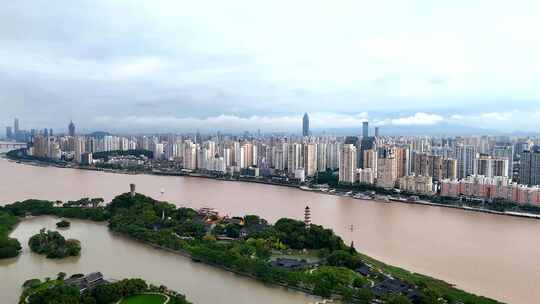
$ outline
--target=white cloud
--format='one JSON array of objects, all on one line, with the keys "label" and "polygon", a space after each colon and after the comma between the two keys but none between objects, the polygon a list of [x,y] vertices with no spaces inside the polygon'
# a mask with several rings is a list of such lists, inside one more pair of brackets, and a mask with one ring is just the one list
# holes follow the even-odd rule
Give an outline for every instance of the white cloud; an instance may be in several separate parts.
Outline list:
[{"label": "white cloud", "polygon": [[[229,115],[225,114],[203,118],[191,117],[162,116],[150,115],[128,115],[123,117],[109,116],[103,116],[95,117],[90,125],[106,126],[112,130],[128,130],[132,132],[148,131],[157,132],[206,130],[204,131],[255,131],[259,129],[265,132],[299,132],[301,128],[302,115],[266,116],[253,115],[244,117],[236,115]],[[394,117],[378,117],[366,112],[346,114],[321,112],[309,113],[312,130],[347,129],[360,129],[363,121],[368,121],[375,126],[400,126],[425,127],[434,126],[449,121],[456,123],[462,126],[472,126],[476,128],[491,130],[520,130],[521,126],[535,125],[540,116],[540,111],[527,112],[521,111],[512,111],[508,112],[493,112],[468,114],[454,114],[447,116],[441,114],[420,112],[408,116]]]},{"label": "white cloud", "polygon": [[[276,1],[265,3],[249,1],[110,1],[72,2],[61,5],[48,5],[47,1],[19,0],[2,8],[0,22],[0,123],[9,123],[15,115],[38,128],[55,127],[72,118],[93,128],[102,126],[84,121],[89,117],[131,117],[127,121],[149,124],[144,118],[164,117],[163,123],[182,126],[229,123],[235,128],[254,127],[260,124],[297,130],[295,115],[305,110],[321,113],[311,115],[313,125],[322,128],[357,127],[368,115],[327,113],[377,112],[380,117],[369,118],[379,124],[430,126],[449,119],[456,123],[502,128],[512,131],[517,128],[538,129],[527,110],[539,102],[540,38],[535,29],[540,27],[538,15],[539,1],[526,0],[509,7],[505,1],[456,1],[445,3],[431,1],[338,1]],[[520,109],[524,113],[500,114],[508,105]],[[62,31],[53,20],[62,20]],[[222,112],[236,116],[221,116]]]},{"label": "white cloud", "polygon": [[[223,130],[232,131],[255,130],[259,129],[267,131],[280,131],[287,132],[296,130],[301,128],[302,116],[257,116],[243,117],[232,115],[220,115],[204,118],[164,116],[126,116],[122,117],[104,116],[100,116],[93,119],[93,124],[103,125],[115,129],[130,126],[141,129],[158,129],[162,131],[169,130]],[[361,128],[362,122],[367,121],[368,113],[364,112],[350,115],[345,114],[323,113],[316,113],[310,114],[310,124],[313,129],[336,128]]]},{"label": "white cloud", "polygon": [[402,126],[425,125],[435,125],[443,121],[444,121],[444,117],[440,115],[436,114],[432,114],[420,112],[408,117],[402,117],[389,120],[392,125]]},{"label": "white cloud", "polygon": [[513,114],[512,112],[491,112],[487,113],[484,113],[480,114],[480,118],[484,120],[489,120],[506,121],[512,118]]}]

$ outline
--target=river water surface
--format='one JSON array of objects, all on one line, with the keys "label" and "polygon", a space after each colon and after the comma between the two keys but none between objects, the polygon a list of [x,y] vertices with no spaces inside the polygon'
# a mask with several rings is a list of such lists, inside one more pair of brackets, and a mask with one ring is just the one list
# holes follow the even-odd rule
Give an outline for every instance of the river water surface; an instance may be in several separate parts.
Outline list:
[{"label": "river water surface", "polygon": [[[24,244],[23,252],[18,258],[0,261],[0,293],[2,297],[1,303],[16,303],[21,291],[20,287],[24,281],[30,278],[55,277],[58,272],[65,272],[69,274],[102,271],[107,278],[117,279],[128,278],[144,278],[147,282],[157,285],[163,284],[172,289],[186,294],[189,300],[197,304],[212,303],[253,303],[253,299],[257,299],[257,303],[271,304],[276,303],[312,303],[314,299],[299,292],[288,291],[283,288],[267,286],[256,281],[199,263],[194,263],[188,258],[176,254],[153,248],[110,232],[105,224],[70,219],[72,227],[66,230],[59,230],[65,237],[80,239],[82,248],[81,256],[58,260],[47,259],[43,256],[34,253]],[[12,236],[25,242],[42,228],[56,229],[57,218],[45,216],[26,219],[17,227]]]},{"label": "river water surface", "polygon": [[[273,222],[282,217],[302,218],[304,207],[308,204],[312,211],[312,222],[332,228],[347,241],[353,240],[358,250],[382,261],[414,271],[436,277],[455,284],[462,289],[512,303],[524,304],[537,303],[540,296],[540,265],[535,259],[540,256],[540,220],[480,213],[447,208],[395,203],[387,204],[308,192],[291,188],[249,183],[220,181],[201,178],[117,174],[49,167],[38,167],[10,162],[0,159],[0,202],[5,203],[31,198],[70,200],[86,197],[103,197],[106,201],[123,192],[127,192],[129,183],[136,183],[138,192],[182,206],[195,208],[212,207],[224,214],[237,215],[258,214]],[[0,264],[0,291],[5,295],[5,281],[17,280],[17,287],[26,278],[44,276],[61,271],[70,272],[70,269],[99,270],[117,277],[138,276],[185,292],[191,299],[201,303],[216,303],[213,299],[231,298],[230,302],[249,303],[254,299],[259,303],[303,303],[310,300],[298,294],[264,286],[236,276],[186,261],[187,259],[152,249],[140,244],[113,236],[101,225],[87,223],[75,225],[69,233],[79,233],[78,237],[87,248],[79,260],[54,262],[32,256],[26,249],[18,260]],[[42,221],[52,226],[51,219],[31,219],[38,225],[27,228],[30,222],[23,222],[12,235],[18,237],[37,232]],[[47,266],[55,263],[65,264],[55,268]],[[92,255],[92,264],[83,264]],[[100,237],[93,239],[93,233],[99,233]],[[21,237],[21,243],[27,242],[26,237]],[[173,271],[176,265],[181,271]]]}]

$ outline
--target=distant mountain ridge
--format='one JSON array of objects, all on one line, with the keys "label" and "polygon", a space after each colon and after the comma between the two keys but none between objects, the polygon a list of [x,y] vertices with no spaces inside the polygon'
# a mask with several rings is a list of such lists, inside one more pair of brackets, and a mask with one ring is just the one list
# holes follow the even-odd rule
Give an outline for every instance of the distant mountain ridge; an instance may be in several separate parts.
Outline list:
[{"label": "distant mountain ridge", "polygon": [[[538,136],[540,133],[536,132],[525,132],[521,131],[507,132],[503,132],[498,130],[467,126],[463,125],[446,123],[442,123],[435,125],[425,125],[403,126],[392,125],[386,126],[380,126],[380,135],[399,136],[399,135],[406,136],[460,136],[485,135],[502,136],[506,135],[511,136]],[[343,136],[344,135],[360,135],[362,131],[361,127],[357,128],[340,128],[318,129],[313,129],[314,135],[319,135],[323,133]],[[370,126],[370,135],[374,135],[374,128]]]}]

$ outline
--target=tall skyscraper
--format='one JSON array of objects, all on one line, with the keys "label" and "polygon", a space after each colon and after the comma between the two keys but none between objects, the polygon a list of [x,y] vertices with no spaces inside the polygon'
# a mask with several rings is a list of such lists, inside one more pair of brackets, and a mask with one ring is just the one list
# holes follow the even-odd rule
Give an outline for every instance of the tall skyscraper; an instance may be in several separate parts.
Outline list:
[{"label": "tall skyscraper", "polygon": [[13,138],[13,134],[12,127],[8,126],[6,128],[6,139],[11,139]]},{"label": "tall skyscraper", "polygon": [[363,138],[367,138],[369,135],[369,125],[368,121],[364,121],[362,124],[362,136]]},{"label": "tall skyscraper", "polygon": [[379,133],[380,129],[379,127],[375,127],[374,135],[375,137],[379,137]]},{"label": "tall skyscraper", "polygon": [[68,127],[69,136],[75,136],[75,126],[73,122],[74,121],[71,121]]},{"label": "tall skyscraper", "polygon": [[307,113],[305,113],[303,117],[303,124],[302,133],[304,137],[309,136],[310,134],[309,117]]},{"label": "tall skyscraper", "polygon": [[14,129],[13,129],[15,136],[16,137],[19,132],[19,120],[20,119],[16,118],[14,120]]}]

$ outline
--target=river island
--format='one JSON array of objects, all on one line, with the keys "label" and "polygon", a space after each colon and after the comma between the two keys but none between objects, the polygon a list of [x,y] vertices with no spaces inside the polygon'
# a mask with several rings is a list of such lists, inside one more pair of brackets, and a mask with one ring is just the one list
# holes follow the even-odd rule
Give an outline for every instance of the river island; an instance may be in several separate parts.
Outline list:
[{"label": "river island", "polygon": [[[462,291],[445,282],[384,264],[356,251],[354,244],[347,244],[331,230],[310,222],[308,207],[304,221],[282,218],[272,225],[255,214],[239,217],[222,216],[211,209],[196,210],[189,208],[179,208],[166,202],[162,202],[134,192],[118,195],[107,206],[93,205],[64,207],[56,202],[40,200],[28,200],[7,205],[0,209],[0,217],[4,231],[10,231],[19,217],[27,216],[52,215],[65,218],[74,218],[108,222],[109,229],[141,242],[186,256],[195,261],[204,263],[264,282],[350,303],[370,303],[375,300],[381,303],[495,303],[499,302]],[[4,232],[4,239],[8,237]]]}]

